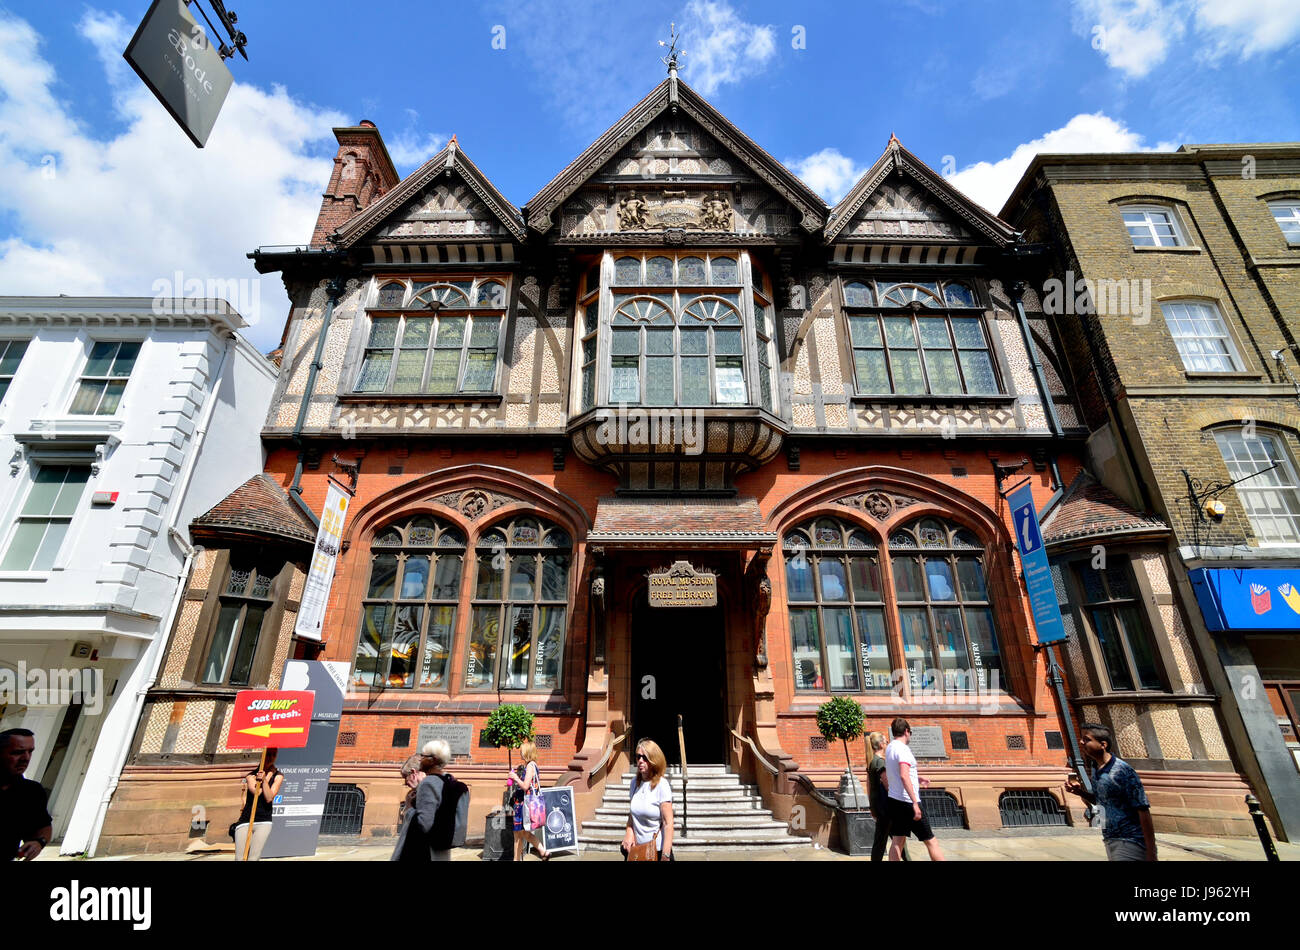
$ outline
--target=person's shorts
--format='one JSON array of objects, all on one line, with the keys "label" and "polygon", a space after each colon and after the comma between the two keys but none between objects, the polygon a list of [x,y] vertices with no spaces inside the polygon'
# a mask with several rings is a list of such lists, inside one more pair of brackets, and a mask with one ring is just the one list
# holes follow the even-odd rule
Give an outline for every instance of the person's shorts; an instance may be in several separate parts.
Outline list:
[{"label": "person's shorts", "polygon": [[924,842],[933,839],[935,835],[923,813],[923,817],[919,821],[914,818],[914,805],[891,798],[888,802],[889,833],[891,837],[907,837],[914,834],[918,841]]},{"label": "person's shorts", "polygon": [[1125,839],[1103,839],[1109,861],[1147,861],[1145,844]]}]

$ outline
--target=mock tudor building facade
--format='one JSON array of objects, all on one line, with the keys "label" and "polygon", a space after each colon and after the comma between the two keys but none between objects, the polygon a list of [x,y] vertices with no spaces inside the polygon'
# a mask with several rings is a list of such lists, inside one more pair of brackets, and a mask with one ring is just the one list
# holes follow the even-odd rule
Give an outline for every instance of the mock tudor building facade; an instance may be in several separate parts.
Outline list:
[{"label": "mock tudor building facade", "polygon": [[[1260,798],[1276,832],[1291,841],[1300,836],[1300,511],[1300,346],[1300,144],[1184,146],[1175,152],[1122,155],[1041,155],[1035,159],[1004,208],[1003,216],[1049,250],[1038,256],[1033,282],[1060,303],[1048,308],[1073,365],[1088,431],[1089,494],[1110,493],[1153,515],[1110,534],[1081,530],[1057,542],[1057,566],[1071,594],[1069,662],[1083,714],[1115,726],[1123,756],[1142,769],[1154,807],[1159,797],[1182,797],[1189,784],[1207,785],[1206,769],[1222,769],[1224,783],[1238,769]],[[1092,544],[1140,569],[1137,587],[1119,584],[1091,566]],[[1222,831],[1223,814],[1204,808],[1180,822],[1192,833]],[[1209,729],[1216,700],[1228,747]]]},{"label": "mock tudor building facade", "polygon": [[[895,140],[833,209],[677,77],[675,71],[521,208],[502,196],[456,140],[400,181],[374,125],[335,129],[339,149],[310,244],[253,251],[258,271],[282,273],[292,305],[282,342],[282,374],[265,423],[266,473],[196,521],[214,554],[197,568],[187,596],[192,616],[169,647],[168,678],[122,778],[157,847],[183,843],[194,802],[223,828],[249,757],[224,747],[225,710],[236,685],[276,686],[286,656],[346,661],[352,669],[331,780],[335,800],[350,804],[350,834],[392,835],[403,788],[395,773],[430,725],[460,730],[454,773],[473,787],[471,829],[500,801],[507,751],[482,744],[480,729],[499,702],[519,702],[534,713],[544,782],[573,786],[586,842],[610,838],[596,811],[641,736],[656,739],[672,760],[716,766],[755,786],[780,831],[827,842],[834,817],[827,797],[845,762],[816,729],[816,708],[834,694],[861,701],[875,730],[904,715],[916,729],[934,819],[983,830],[1016,823],[1081,823],[1080,803],[1061,799],[1074,743],[1035,635],[1003,490],[1027,482],[1052,543],[1108,534],[1133,547],[1136,582],[1166,593],[1168,524],[1105,488],[1085,469],[1090,426],[1023,242],[1014,227],[968,200]],[[1241,811],[1223,830],[1251,833],[1212,695],[1178,723],[1221,765],[1191,776],[1187,799],[1163,798],[1153,811],[1164,829],[1208,807]],[[329,480],[356,478],[320,643],[292,635],[310,546]],[[255,582],[279,640],[260,644],[241,684],[203,680],[223,611],[245,611]],[[1201,669],[1184,635],[1168,664]],[[686,832],[679,845],[708,843],[707,831]]]},{"label": "mock tudor building facade", "polygon": [[223,300],[196,298],[88,298],[62,297],[0,297],[0,451],[8,461],[6,488],[0,496],[0,685],[0,729],[23,727],[35,732],[36,749],[27,776],[44,785],[62,853],[94,852],[109,800],[139,721],[141,697],[155,675],[194,553],[189,522],[262,468],[263,454],[257,427],[272,394],[277,369],[238,334],[246,321]]}]

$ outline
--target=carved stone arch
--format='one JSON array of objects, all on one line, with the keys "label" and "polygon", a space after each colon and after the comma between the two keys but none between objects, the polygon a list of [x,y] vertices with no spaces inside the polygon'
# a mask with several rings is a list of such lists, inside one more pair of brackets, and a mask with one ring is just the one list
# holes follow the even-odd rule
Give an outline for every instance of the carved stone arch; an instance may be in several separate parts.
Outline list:
[{"label": "carved stone arch", "polygon": [[345,532],[345,544],[372,537],[378,526],[385,525],[406,513],[425,509],[440,516],[454,515],[453,521],[465,531],[472,541],[480,520],[490,509],[479,511],[472,517],[452,502],[464,503],[466,493],[477,492],[503,500],[498,509],[517,504],[520,508],[544,513],[568,532],[576,547],[584,540],[591,526],[590,518],[575,500],[525,475],[501,467],[479,464],[468,464],[430,473],[391,490],[362,506]]}]

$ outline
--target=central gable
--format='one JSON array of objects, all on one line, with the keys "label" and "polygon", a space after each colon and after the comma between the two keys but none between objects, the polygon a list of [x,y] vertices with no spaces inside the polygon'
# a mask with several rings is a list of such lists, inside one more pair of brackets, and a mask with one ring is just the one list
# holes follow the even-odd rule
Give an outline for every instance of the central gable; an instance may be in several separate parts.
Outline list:
[{"label": "central gable", "polygon": [[620,151],[587,179],[561,207],[558,237],[564,241],[615,235],[633,241],[661,236],[667,243],[674,235],[691,243],[727,237],[794,238],[801,213],[730,150],[726,149],[701,123],[680,111],[661,113],[626,143]]},{"label": "central gable", "polygon": [[918,183],[908,179],[899,173],[893,173],[883,182],[841,232],[842,238],[903,237],[971,240],[973,236],[968,226],[955,214]]},{"label": "central gable", "polygon": [[665,232],[666,244],[673,235],[693,232],[727,234],[746,233],[773,237],[782,233],[817,232],[825,221],[827,205],[805,184],[751,140],[675,75],[662,83],[541,190],[525,207],[529,228],[544,234],[561,222],[561,238],[623,232]]},{"label": "central gable", "polygon": [[505,237],[509,232],[464,180],[449,180],[444,177],[429,185],[416,197],[386,218],[369,236],[373,240],[400,238],[428,238],[432,239],[464,236]]}]

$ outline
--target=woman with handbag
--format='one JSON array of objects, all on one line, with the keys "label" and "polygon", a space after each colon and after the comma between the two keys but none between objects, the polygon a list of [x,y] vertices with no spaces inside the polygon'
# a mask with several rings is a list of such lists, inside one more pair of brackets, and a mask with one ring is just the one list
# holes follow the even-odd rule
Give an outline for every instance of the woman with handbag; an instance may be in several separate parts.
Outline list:
[{"label": "woman with handbag", "polygon": [[664,776],[667,766],[666,759],[660,747],[652,740],[642,739],[636,747],[636,775],[631,784],[629,818],[621,849],[627,861],[675,861],[672,851],[674,817],[671,785]]},{"label": "woman with handbag", "polygon": [[525,843],[531,843],[541,860],[546,861],[550,855],[532,831],[545,825],[545,806],[541,791],[536,745],[531,740],[523,742],[519,751],[523,760],[522,775],[516,778],[515,773],[509,773],[511,780],[515,784],[511,798],[514,809],[514,861],[522,861]]}]

